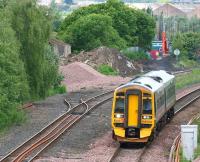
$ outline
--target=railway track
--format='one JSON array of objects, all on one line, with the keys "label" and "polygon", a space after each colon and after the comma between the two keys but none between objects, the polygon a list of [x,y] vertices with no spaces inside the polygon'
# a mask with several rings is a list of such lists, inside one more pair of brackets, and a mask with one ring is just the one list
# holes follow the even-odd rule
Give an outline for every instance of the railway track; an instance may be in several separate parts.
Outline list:
[{"label": "railway track", "polygon": [[68,108],[67,112],[63,114],[56,119],[51,123],[44,128],[39,132],[26,141],[8,154],[0,160],[2,162],[8,162],[10,161],[15,162],[19,162],[26,161],[30,162],[37,158],[40,153],[41,153],[51,144],[65,132],[68,130],[85,116],[91,111],[106,102],[112,99],[112,92],[114,91],[108,91],[108,92],[100,94],[85,101],[81,100],[81,103],[73,107],[71,105],[67,100],[65,100],[65,104],[66,104]]},{"label": "railway track", "polygon": [[[128,156],[128,159],[130,156],[130,160],[136,162],[140,162],[142,158],[142,155],[144,155],[147,148],[147,146],[145,146],[142,148],[135,148],[133,147],[130,149],[129,150],[121,148],[119,144],[115,149],[113,153],[109,159],[108,162],[121,161],[120,158],[120,156]],[[200,89],[198,88],[193,91],[186,94],[177,100],[176,104],[175,105],[175,115],[177,114],[185,108],[190,104],[199,98],[200,98]],[[178,159],[178,154],[179,155],[177,150],[179,150],[180,146],[180,134],[175,140],[175,141],[171,149],[170,158],[169,162],[180,162],[178,161],[173,161],[170,159]],[[194,116],[189,122],[190,123],[198,117]],[[175,156],[176,154],[177,156]],[[198,116],[199,118],[199,115]],[[126,159],[127,161],[127,158]]]},{"label": "railway track", "polygon": [[[179,162],[180,160],[179,156],[180,146],[181,138],[181,134],[179,133],[180,134],[176,137],[170,150],[169,160],[167,161],[172,162]],[[200,98],[200,89],[197,89],[197,90],[191,93],[194,97],[192,99],[191,96],[188,96],[187,100],[189,101],[187,102],[183,104],[182,104],[181,108],[176,111],[176,113],[177,113],[182,110],[187,106],[193,102],[197,99]],[[186,124],[189,125],[195,120],[200,118],[200,114],[198,114],[194,116],[189,120],[190,121]]]},{"label": "railway track", "polygon": [[[181,136],[181,134],[179,134],[175,139],[171,148],[170,153],[169,160],[167,161],[172,162],[179,162],[180,160],[179,154],[180,152]],[[192,124],[194,120],[195,120],[200,118],[200,114],[198,114],[194,116],[189,120],[190,121],[186,124],[188,125]]]}]

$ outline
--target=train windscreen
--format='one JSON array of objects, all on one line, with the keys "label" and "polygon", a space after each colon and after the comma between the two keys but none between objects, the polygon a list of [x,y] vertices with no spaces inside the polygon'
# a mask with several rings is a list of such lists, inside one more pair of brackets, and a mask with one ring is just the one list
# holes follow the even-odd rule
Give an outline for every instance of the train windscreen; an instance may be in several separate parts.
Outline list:
[{"label": "train windscreen", "polygon": [[124,99],[120,98],[117,98],[116,101],[115,109],[115,113],[124,113],[125,104],[124,103]]},{"label": "train windscreen", "polygon": [[150,99],[143,99],[143,114],[152,114],[152,104]]}]

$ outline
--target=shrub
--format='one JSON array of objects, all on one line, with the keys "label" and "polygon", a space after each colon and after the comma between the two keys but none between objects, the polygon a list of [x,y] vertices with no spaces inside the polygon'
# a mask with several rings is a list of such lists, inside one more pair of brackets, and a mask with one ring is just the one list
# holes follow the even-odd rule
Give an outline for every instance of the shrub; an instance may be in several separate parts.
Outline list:
[{"label": "shrub", "polygon": [[149,57],[146,53],[141,51],[137,52],[128,50],[123,50],[122,53],[131,60],[137,61],[141,60],[145,60],[149,59]]},{"label": "shrub", "polygon": [[49,90],[48,95],[48,96],[52,96],[56,94],[63,94],[67,92],[65,91],[67,91],[65,86],[64,85],[60,85],[55,87],[54,87]]},{"label": "shrub", "polygon": [[97,69],[97,71],[105,75],[118,75],[118,72],[114,70],[111,66],[104,64],[100,65]]}]

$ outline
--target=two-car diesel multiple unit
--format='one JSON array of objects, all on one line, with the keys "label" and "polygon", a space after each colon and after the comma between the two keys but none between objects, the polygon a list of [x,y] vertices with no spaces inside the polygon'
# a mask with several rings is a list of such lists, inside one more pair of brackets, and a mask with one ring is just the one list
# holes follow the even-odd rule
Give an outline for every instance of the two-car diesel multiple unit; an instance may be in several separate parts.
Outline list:
[{"label": "two-car diesel multiple unit", "polygon": [[175,89],[175,77],[172,75],[162,70],[158,71],[152,71],[144,75],[137,77],[126,84],[119,87],[115,90],[114,94],[112,110],[112,120],[113,138],[121,143],[128,142],[147,142],[152,140],[158,130],[162,128],[165,123],[171,119],[174,114],[174,105],[176,100]]}]

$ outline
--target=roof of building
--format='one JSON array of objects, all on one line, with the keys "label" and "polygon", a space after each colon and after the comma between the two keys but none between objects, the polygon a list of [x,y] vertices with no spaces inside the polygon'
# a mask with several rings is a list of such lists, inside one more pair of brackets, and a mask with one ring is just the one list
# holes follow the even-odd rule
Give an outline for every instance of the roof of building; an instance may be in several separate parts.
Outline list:
[{"label": "roof of building", "polygon": [[169,4],[175,7],[176,8],[177,8],[186,13],[192,12],[196,7],[195,5],[191,4]]}]

